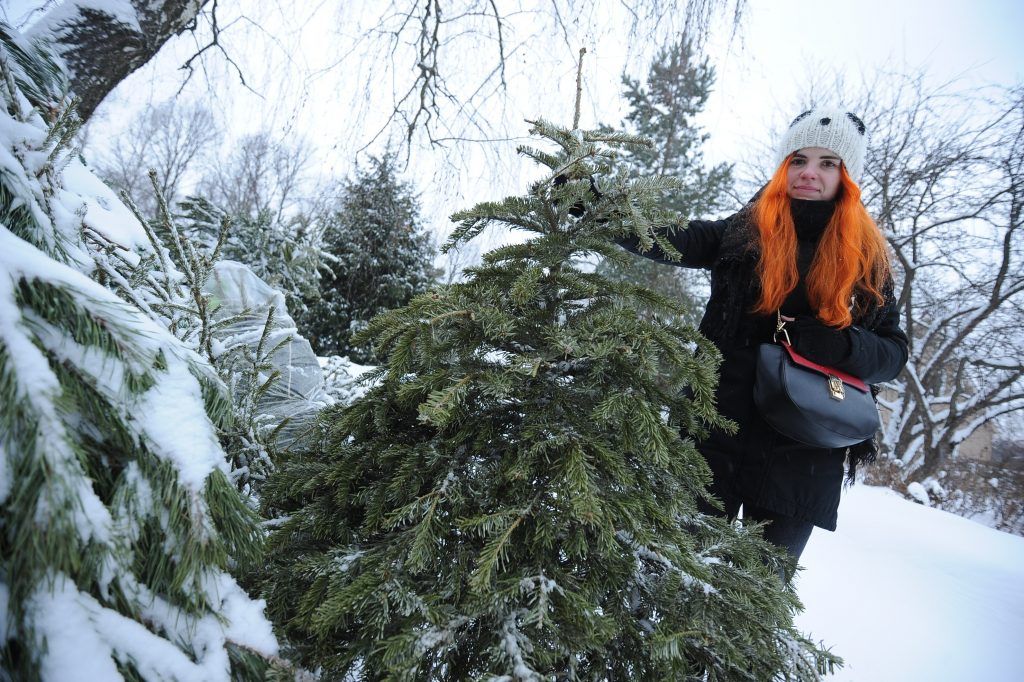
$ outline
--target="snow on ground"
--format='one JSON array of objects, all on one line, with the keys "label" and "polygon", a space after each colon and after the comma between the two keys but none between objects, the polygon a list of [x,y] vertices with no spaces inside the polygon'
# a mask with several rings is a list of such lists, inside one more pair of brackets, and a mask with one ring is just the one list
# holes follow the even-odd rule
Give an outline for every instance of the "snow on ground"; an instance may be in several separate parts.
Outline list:
[{"label": "snow on ground", "polygon": [[939,510],[908,502],[890,490],[857,484],[845,493],[840,509],[838,530],[833,534],[816,528],[801,561],[805,567],[796,585],[807,610],[796,619],[799,628],[846,659],[846,666],[832,678],[838,682],[974,682],[1018,682],[1024,679],[1024,539]]}]

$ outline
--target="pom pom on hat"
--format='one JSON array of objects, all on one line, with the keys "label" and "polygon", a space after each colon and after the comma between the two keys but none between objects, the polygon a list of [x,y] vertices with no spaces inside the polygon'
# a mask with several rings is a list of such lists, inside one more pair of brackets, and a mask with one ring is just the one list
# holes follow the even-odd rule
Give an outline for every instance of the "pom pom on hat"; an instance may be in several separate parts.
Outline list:
[{"label": "pom pom on hat", "polygon": [[862,173],[867,143],[865,126],[861,119],[854,114],[840,109],[823,108],[806,111],[795,118],[784,135],[777,152],[776,167],[791,153],[800,149],[811,147],[827,148],[840,157],[852,179],[858,183]]}]

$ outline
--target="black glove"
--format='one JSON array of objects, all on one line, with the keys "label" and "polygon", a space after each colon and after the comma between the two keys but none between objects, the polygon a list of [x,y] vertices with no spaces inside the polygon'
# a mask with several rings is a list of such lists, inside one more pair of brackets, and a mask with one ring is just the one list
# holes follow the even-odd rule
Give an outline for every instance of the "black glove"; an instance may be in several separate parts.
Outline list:
[{"label": "black glove", "polygon": [[790,342],[797,353],[821,365],[831,366],[848,359],[852,349],[849,328],[839,329],[825,325],[812,316],[799,316],[793,321],[786,323],[784,328],[788,331]]},{"label": "black glove", "polygon": [[[568,210],[569,214],[577,218],[582,217],[586,210],[585,205],[583,201],[577,201]],[[590,192],[594,201],[598,200],[603,196],[598,190],[595,182],[592,176],[589,176]],[[553,183],[554,187],[560,187],[568,182],[568,177],[563,174],[559,174],[554,178]]]}]

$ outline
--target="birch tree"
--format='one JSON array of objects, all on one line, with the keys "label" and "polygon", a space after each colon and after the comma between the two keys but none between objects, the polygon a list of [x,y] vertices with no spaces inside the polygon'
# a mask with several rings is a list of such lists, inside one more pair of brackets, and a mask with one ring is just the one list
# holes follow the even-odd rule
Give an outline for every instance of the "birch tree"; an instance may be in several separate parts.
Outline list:
[{"label": "birch tree", "polygon": [[[540,6],[527,2],[498,3],[491,0],[392,0],[378,4],[375,18],[353,36],[347,53],[371,54],[375,62],[366,80],[367,93],[386,87],[393,93],[384,129],[398,128],[408,139],[419,130],[432,145],[442,144],[470,131],[481,131],[480,106],[486,99],[508,97],[506,66],[519,54],[547,39],[550,44],[577,45],[592,23],[601,21],[601,4],[592,0],[553,0]],[[245,73],[236,65],[222,35],[230,29],[218,18],[218,3],[207,0],[125,0],[116,3],[91,0],[68,0],[57,5],[38,0],[37,16],[28,32],[32,38],[48,40],[66,63],[71,89],[79,99],[78,114],[86,122],[100,103],[125,78],[153,58],[169,40],[187,31],[194,32],[197,47],[182,66],[188,78],[201,70],[208,58],[226,62],[245,85]],[[626,0],[622,3],[632,20],[625,29],[636,39],[658,32],[687,31],[696,36],[704,36],[715,19],[724,15],[736,31],[747,0]],[[471,82],[458,78],[466,69],[465,53],[471,43],[483,67],[481,80]],[[336,66],[344,68],[350,64],[342,57]]]},{"label": "birch tree", "polygon": [[168,40],[195,26],[198,15],[208,0],[128,0],[116,3],[103,3],[92,0],[69,0],[53,7],[28,31],[26,37],[47,41],[64,61],[71,89],[78,99],[77,112],[82,121],[87,120],[110,91],[127,76],[152,59]]}]

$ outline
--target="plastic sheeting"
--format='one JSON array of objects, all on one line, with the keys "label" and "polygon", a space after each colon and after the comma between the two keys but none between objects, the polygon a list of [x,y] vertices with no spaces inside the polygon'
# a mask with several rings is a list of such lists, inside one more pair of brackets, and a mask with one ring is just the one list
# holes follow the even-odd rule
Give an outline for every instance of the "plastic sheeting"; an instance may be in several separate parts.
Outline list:
[{"label": "plastic sheeting", "polygon": [[[317,412],[334,401],[325,389],[324,374],[309,342],[298,333],[294,321],[287,312],[283,294],[263,281],[246,264],[225,260],[217,263],[203,290],[210,298],[210,304],[216,308],[213,318],[216,322],[227,322],[215,330],[214,337],[220,347],[220,352],[257,360],[266,365],[256,378],[261,385],[276,370],[280,375],[256,401],[257,418],[261,425],[274,433],[271,445],[286,449],[309,432]],[[236,405],[247,394],[248,386],[235,386]],[[274,311],[270,331],[260,347],[271,307]]]}]

